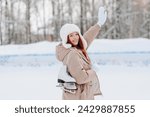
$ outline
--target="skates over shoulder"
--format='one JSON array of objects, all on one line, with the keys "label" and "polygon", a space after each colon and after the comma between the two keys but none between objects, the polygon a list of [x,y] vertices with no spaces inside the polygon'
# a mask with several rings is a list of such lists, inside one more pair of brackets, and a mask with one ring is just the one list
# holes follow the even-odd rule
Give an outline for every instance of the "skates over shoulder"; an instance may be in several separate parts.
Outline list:
[{"label": "skates over shoulder", "polygon": [[66,65],[63,65],[60,70],[58,76],[57,83],[58,83],[57,87],[61,87],[64,91],[71,93],[74,93],[72,94],[76,93],[77,88],[76,84],[77,86],[75,79],[72,77],[71,76],[68,72],[67,67]]}]

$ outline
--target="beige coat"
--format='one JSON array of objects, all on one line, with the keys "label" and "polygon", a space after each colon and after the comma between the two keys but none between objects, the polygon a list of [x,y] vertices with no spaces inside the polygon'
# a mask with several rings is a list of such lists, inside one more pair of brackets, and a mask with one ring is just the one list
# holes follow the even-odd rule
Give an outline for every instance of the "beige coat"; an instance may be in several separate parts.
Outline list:
[{"label": "beige coat", "polygon": [[[78,85],[77,86],[78,89],[77,90],[75,94],[71,94],[67,92],[63,91],[63,99],[68,100],[89,100],[94,99],[94,96],[97,95],[101,95],[100,86],[98,78],[95,71],[91,68],[91,65],[87,60],[80,50],[79,50],[74,47],[70,47],[72,48],[67,49],[62,46],[62,44],[59,44],[56,48],[56,56],[58,60],[63,62],[63,64],[67,65],[68,69],[69,74],[70,73],[72,77],[74,77]],[[100,27],[97,25],[93,25],[83,36],[86,41],[87,41],[88,47],[97,35],[99,33]]]}]

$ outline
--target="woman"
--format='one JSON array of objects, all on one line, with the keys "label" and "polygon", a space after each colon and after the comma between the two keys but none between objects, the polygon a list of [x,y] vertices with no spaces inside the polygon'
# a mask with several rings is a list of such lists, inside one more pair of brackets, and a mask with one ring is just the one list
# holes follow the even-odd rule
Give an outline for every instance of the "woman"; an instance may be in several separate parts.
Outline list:
[{"label": "woman", "polygon": [[57,46],[56,47],[56,55],[58,60],[62,62],[63,62],[63,64],[67,66],[67,69],[69,73],[75,80],[77,85],[76,84],[77,89],[75,93],[74,94],[66,91],[64,89],[63,94],[63,99],[66,100],[93,100],[95,95],[101,95],[100,86],[98,78],[95,71],[92,68],[91,61],[87,53],[87,49],[94,39],[98,34],[100,30],[100,28],[105,22],[107,17],[107,13],[106,13],[104,8],[100,6],[99,10],[98,19],[98,23],[93,26],[82,36],[80,32],[80,30],[77,25],[71,24],[66,24],[63,26],[62,27],[60,31],[60,36],[62,40],[62,43]]}]

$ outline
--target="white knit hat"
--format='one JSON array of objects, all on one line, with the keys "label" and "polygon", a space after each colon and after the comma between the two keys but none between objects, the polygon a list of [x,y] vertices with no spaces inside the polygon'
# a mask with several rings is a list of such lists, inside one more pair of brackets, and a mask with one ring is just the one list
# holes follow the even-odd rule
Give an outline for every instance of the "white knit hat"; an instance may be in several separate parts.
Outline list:
[{"label": "white knit hat", "polygon": [[66,24],[62,26],[60,30],[60,36],[62,40],[62,43],[65,48],[69,48],[73,45],[67,43],[67,37],[70,33],[77,32],[79,35],[82,41],[83,45],[86,50],[87,46],[87,42],[86,41],[81,34],[80,30],[78,26],[74,24]]}]

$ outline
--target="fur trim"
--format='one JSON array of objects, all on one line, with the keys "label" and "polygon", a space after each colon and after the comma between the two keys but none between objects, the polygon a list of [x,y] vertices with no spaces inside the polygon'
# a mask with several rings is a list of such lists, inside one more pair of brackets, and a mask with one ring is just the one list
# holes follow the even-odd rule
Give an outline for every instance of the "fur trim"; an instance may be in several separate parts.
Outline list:
[{"label": "fur trim", "polygon": [[62,26],[60,30],[60,36],[62,40],[62,43],[65,48],[70,48],[71,46],[71,44],[67,44],[67,37],[70,33],[77,32],[78,32],[83,44],[83,45],[86,50],[87,46],[87,43],[85,39],[83,37],[80,32],[80,30],[78,26],[74,24],[66,24]]}]

